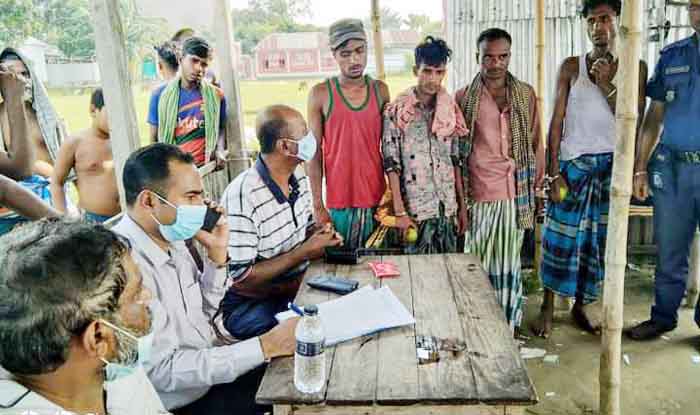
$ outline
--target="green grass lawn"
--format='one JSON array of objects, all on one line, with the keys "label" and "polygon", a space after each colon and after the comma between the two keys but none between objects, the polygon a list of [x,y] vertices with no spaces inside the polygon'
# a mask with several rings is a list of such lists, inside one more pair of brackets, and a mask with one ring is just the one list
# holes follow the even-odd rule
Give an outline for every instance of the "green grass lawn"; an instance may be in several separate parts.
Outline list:
[{"label": "green grass lawn", "polygon": [[[244,122],[246,127],[253,127],[256,113],[261,109],[272,104],[285,104],[295,108],[306,115],[306,107],[308,92],[308,88],[300,90],[300,80],[282,80],[280,81],[241,81],[241,94]],[[49,94],[54,105],[59,114],[67,123],[69,132],[74,132],[87,128],[90,124],[89,107],[90,91],[84,90],[51,90]],[[147,142],[149,128],[146,122],[150,93],[150,89],[139,87],[134,87],[133,92],[140,133],[143,143]],[[392,97],[412,85],[415,81],[413,76],[408,75],[390,76],[387,80]],[[305,80],[309,88],[320,80]]]}]

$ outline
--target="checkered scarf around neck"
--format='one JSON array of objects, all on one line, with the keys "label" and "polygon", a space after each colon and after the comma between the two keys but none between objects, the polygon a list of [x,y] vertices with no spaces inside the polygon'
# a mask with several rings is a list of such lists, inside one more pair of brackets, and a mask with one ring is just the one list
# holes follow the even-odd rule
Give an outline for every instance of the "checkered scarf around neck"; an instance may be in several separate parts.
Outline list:
[{"label": "checkered scarf around neck", "polygon": [[[51,160],[55,162],[60,147],[65,138],[56,112],[49,99],[48,94],[43,84],[34,70],[31,63],[19,50],[7,46],[0,54],[0,61],[8,54],[14,54],[18,56],[22,62],[27,68],[30,74],[32,91],[31,98],[31,105],[36,115],[38,125],[47,148]],[[2,131],[0,128],[0,150],[6,151],[2,135]]]},{"label": "checkered scarf around neck", "polygon": [[[180,77],[175,77],[165,88],[161,95],[158,106],[158,115],[159,119],[158,134],[158,141],[170,144],[176,144],[175,135],[175,131],[177,124],[179,105],[180,83]],[[220,126],[220,106],[221,100],[217,92],[215,87],[205,80],[201,80],[200,89],[204,104],[202,109],[204,114],[205,130],[205,150],[206,160],[208,161],[216,147]]]},{"label": "checkered scarf around neck", "polygon": [[[528,85],[518,80],[509,72],[507,76],[507,92],[509,101],[511,105],[510,117],[511,137],[511,155],[516,165],[516,202],[518,226],[522,229],[534,229],[535,191],[535,156],[532,146],[533,141],[532,130],[533,121],[530,116],[531,112],[530,104],[531,90]],[[470,156],[475,128],[476,119],[479,113],[480,98],[484,85],[480,74],[477,74],[473,80],[460,103],[469,131],[466,148],[465,160]],[[464,175],[464,185],[465,193],[470,198],[470,189],[468,179],[468,175]]]}]

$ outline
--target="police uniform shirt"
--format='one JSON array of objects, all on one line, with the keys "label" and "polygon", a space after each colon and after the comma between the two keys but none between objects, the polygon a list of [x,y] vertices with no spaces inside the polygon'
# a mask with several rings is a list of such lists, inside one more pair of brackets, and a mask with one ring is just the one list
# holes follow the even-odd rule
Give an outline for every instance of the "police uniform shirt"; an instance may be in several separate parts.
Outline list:
[{"label": "police uniform shirt", "polygon": [[697,34],[690,37],[671,44],[662,49],[660,57],[655,69],[653,76],[648,83],[646,93],[652,100],[662,102],[665,108],[663,133],[660,141],[673,151],[700,151],[700,88],[700,47]]}]

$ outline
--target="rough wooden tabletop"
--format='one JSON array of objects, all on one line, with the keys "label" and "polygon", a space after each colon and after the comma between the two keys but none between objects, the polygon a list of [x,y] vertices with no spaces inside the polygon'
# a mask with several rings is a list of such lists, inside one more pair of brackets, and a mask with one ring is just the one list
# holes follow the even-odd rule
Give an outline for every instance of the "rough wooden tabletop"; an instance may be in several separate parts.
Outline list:
[{"label": "rough wooden tabletop", "polygon": [[[415,317],[416,325],[381,332],[370,339],[363,337],[326,349],[328,377],[326,386],[319,394],[307,395],[298,392],[293,385],[293,358],[277,359],[269,365],[257,395],[257,401],[264,404],[291,405],[323,403],[330,406],[365,405],[475,405],[481,403],[492,405],[526,405],[536,403],[537,396],[515,342],[486,275],[475,257],[463,254],[446,255],[396,256],[377,258],[363,258],[360,264],[353,266],[330,265],[321,263],[314,263],[304,278],[325,274],[332,274],[357,280],[361,285],[388,286]],[[415,335],[429,335],[441,338],[454,338],[466,342],[467,350],[456,354],[446,351],[440,352],[440,362],[420,365],[416,356]],[[376,280],[366,262],[380,259],[395,263],[401,271],[401,277]],[[311,288],[303,284],[296,301],[301,305],[320,303],[337,296]]]}]

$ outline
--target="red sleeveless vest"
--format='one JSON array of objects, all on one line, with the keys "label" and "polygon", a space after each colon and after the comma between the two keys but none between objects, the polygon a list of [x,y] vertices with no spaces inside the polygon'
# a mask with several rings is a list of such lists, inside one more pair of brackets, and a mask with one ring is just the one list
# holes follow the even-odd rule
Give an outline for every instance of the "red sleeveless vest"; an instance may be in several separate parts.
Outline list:
[{"label": "red sleeveless vest", "polygon": [[328,114],[324,118],[324,136],[322,148],[326,181],[326,206],[331,209],[358,208],[372,208],[377,206],[385,190],[385,182],[380,145],[382,130],[382,120],[381,107],[377,83],[366,75],[367,98],[360,107],[353,108],[342,94],[337,77],[326,80],[330,97]]}]

